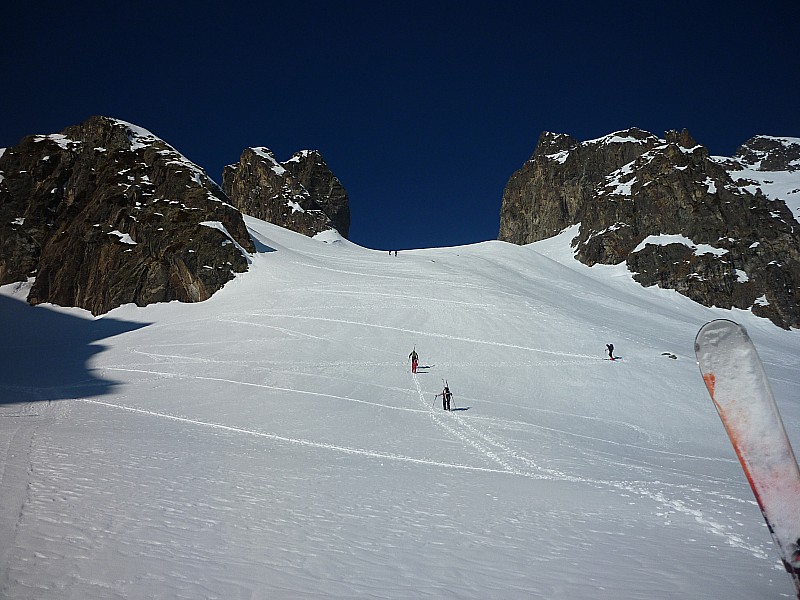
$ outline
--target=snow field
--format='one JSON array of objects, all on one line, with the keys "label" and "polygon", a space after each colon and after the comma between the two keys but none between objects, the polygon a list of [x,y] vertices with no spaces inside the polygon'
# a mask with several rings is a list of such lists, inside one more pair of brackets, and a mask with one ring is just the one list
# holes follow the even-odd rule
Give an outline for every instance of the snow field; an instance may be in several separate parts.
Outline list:
[{"label": "snow field", "polygon": [[[312,240],[250,218],[247,224],[264,251],[254,256],[252,268],[205,303],[123,307],[98,320],[76,310],[36,307],[52,335],[42,335],[35,319],[4,345],[5,359],[15,358],[28,377],[0,376],[0,452],[2,472],[0,538],[0,596],[11,598],[521,598],[785,597],[792,591],[692,358],[692,340],[703,322],[731,312],[701,307],[669,291],[640,288],[616,267],[587,268],[570,260],[566,235],[523,248],[502,243],[402,252],[395,258],[328,235]],[[800,337],[737,311],[758,345],[793,439],[800,417],[791,399],[798,389]],[[36,361],[55,365],[77,339],[86,345],[66,367],[37,379]],[[441,411],[442,378],[449,381],[457,411]],[[15,313],[15,292],[7,285],[2,308]],[[421,369],[412,376],[407,357],[416,345]],[[622,361],[603,360],[607,342],[614,343]]]}]

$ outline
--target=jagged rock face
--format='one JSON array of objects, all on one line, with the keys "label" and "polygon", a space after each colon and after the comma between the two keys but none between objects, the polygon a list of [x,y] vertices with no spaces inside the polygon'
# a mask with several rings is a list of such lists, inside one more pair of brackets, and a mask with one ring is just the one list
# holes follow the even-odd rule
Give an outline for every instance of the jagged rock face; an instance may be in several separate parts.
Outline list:
[{"label": "jagged rock face", "polygon": [[790,138],[781,138],[770,136],[757,136],[744,143],[736,152],[736,156],[742,164],[747,165],[759,171],[787,171],[792,172],[800,170],[800,144]]},{"label": "jagged rock face", "polygon": [[[640,284],[671,288],[707,306],[747,308],[785,328],[800,327],[800,305],[795,287],[800,284],[800,223],[794,218],[792,207],[800,214],[800,178],[790,173],[800,165],[800,140],[755,137],[740,149],[736,158],[713,157],[686,132],[669,132],[664,141],[640,131],[634,143],[626,131],[590,142],[563,144],[567,147],[554,151],[548,144],[511,178],[504,199],[500,238],[517,243],[527,243],[553,235],[567,226],[580,223],[579,233],[573,241],[578,259],[588,265],[626,263]],[[525,222],[546,225],[526,228],[513,224],[520,214]],[[565,136],[543,135],[545,142]]]},{"label": "jagged rock face", "polygon": [[105,117],[94,117],[54,135],[30,136],[0,155],[0,285],[35,278],[27,300],[33,304],[44,302],[84,308],[99,315],[125,303],[147,304],[175,300],[190,302],[205,300],[248,266],[247,253],[255,250],[240,213],[231,206],[221,191],[202,170],[153,134],[134,125]]},{"label": "jagged rock face", "polygon": [[349,235],[350,219],[349,199],[346,190],[325,163],[320,152],[304,150],[296,153],[287,161],[283,165],[316,202],[325,215],[329,217],[334,227],[346,239]]},{"label": "jagged rock face", "polygon": [[568,226],[580,222],[593,194],[593,190],[606,174],[628,163],[657,144],[658,137],[640,130],[634,128],[582,144],[568,135],[545,132],[541,135],[533,156],[510,179],[504,190],[501,213],[499,239],[518,244],[524,244],[552,237]]},{"label": "jagged rock face", "polygon": [[296,153],[284,163],[279,163],[269,148],[245,148],[238,163],[225,167],[223,174],[223,189],[230,198],[233,205],[244,213],[281,226],[308,236],[312,236],[334,228],[344,237],[349,235],[350,217],[349,202],[345,189],[324,162],[320,153],[316,151],[303,151]]}]

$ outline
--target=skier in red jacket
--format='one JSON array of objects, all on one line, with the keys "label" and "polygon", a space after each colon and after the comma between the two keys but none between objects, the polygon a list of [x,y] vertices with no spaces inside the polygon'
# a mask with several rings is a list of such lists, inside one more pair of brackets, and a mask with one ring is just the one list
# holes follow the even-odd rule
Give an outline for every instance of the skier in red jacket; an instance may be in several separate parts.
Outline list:
[{"label": "skier in red jacket", "polygon": [[416,373],[417,372],[418,360],[418,356],[414,348],[410,354],[409,355],[410,360],[411,358],[411,363],[412,373]]}]

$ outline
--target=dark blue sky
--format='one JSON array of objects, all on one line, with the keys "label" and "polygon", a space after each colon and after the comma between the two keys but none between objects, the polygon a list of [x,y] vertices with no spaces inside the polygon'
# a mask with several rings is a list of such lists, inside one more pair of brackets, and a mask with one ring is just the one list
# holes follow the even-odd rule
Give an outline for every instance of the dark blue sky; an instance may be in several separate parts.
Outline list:
[{"label": "dark blue sky", "polygon": [[800,2],[701,2],[324,2],[308,1],[279,3],[159,2],[13,2],[4,9],[0,51],[0,147],[15,145],[26,134],[57,132],[96,113],[121,118],[151,130],[201,166],[219,183],[223,165],[235,162],[246,146],[268,146],[283,161],[298,149],[319,149],[350,195],[352,223],[350,238],[363,246],[380,249],[457,245],[497,238],[502,191],[510,175],[530,157],[542,130],[568,133],[583,141],[634,125],[657,134],[685,127],[714,154],[732,154],[738,145],[757,133],[800,137]]}]

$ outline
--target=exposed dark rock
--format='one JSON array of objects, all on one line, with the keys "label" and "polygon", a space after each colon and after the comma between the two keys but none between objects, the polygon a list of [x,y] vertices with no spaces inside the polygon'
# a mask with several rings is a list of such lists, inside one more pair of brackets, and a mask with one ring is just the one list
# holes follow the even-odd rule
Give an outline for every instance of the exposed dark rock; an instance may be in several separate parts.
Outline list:
[{"label": "exposed dark rock", "polygon": [[744,164],[761,171],[788,171],[792,172],[800,170],[800,145],[797,141],[790,138],[781,138],[769,136],[757,136],[744,143],[736,152],[736,157]]},{"label": "exposed dark rock", "polygon": [[81,307],[98,315],[126,303],[146,304],[174,300],[193,302],[207,299],[237,273],[247,270],[247,253],[255,250],[240,213],[232,207],[218,186],[202,170],[152,133],[125,122],[103,117],[93,117],[58,134],[30,136],[0,155],[0,284],[33,279],[28,301],[33,304],[44,302]]},{"label": "exposed dark rock", "polygon": [[350,218],[349,199],[346,191],[340,182],[329,169],[320,152],[315,150],[311,151],[304,150],[296,153],[287,161],[282,164],[292,175],[308,192],[320,208],[330,219],[334,227],[343,237],[347,238],[349,234]]},{"label": "exposed dark rock", "polygon": [[736,153],[739,158],[714,158],[686,132],[669,131],[663,140],[640,130],[630,130],[581,144],[566,135],[543,134],[532,158],[510,178],[504,194],[499,239],[524,245],[556,234],[566,227],[580,223],[579,233],[573,241],[578,259],[588,265],[626,263],[640,284],[671,288],[707,306],[749,309],[783,327],[800,327],[800,305],[795,291],[800,279],[800,225],[787,206],[787,189],[773,186],[766,169],[788,172],[800,165],[800,143],[790,138],[753,138]]},{"label": "exposed dark rock", "polygon": [[345,189],[324,162],[320,153],[316,151],[303,151],[296,153],[286,162],[279,163],[269,148],[245,148],[238,163],[225,167],[223,174],[223,189],[230,198],[233,205],[244,213],[306,235],[311,236],[335,228],[344,238],[349,235],[350,217],[349,202]]},{"label": "exposed dark rock", "polygon": [[658,137],[635,128],[591,141],[582,143],[565,134],[543,133],[532,157],[510,179],[504,191],[501,213],[499,239],[518,244],[530,243],[553,236],[568,226],[580,222],[597,186],[607,174],[621,167],[659,143]]}]

